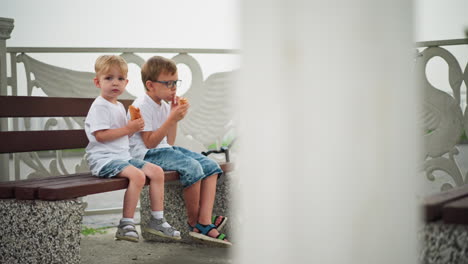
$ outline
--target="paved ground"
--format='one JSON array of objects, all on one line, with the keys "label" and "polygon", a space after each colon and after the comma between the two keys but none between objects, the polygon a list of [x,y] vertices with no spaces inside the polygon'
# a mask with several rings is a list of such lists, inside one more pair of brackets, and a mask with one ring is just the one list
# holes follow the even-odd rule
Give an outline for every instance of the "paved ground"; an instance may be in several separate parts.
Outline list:
[{"label": "paved ground", "polygon": [[[82,235],[81,242],[81,259],[83,264],[110,264],[131,263],[139,264],[148,263],[169,264],[188,263],[195,264],[218,263],[223,264],[228,263],[232,263],[231,249],[221,248],[213,248],[201,244],[191,245],[180,243],[165,243],[147,242],[140,237],[140,242],[136,243],[124,241],[114,241],[114,235],[117,228],[110,228],[105,230],[106,234]],[[136,227],[140,231],[139,226]]]},{"label": "paved ground", "polygon": [[[112,227],[104,229],[106,234],[82,235],[81,240],[81,259],[83,264],[118,264],[123,263],[127,264],[154,263],[162,264],[166,263],[170,264],[185,263],[197,264],[216,263],[223,264],[232,263],[231,249],[210,247],[206,245],[196,242],[189,244],[175,242],[169,243],[148,242],[140,237],[140,242],[136,243],[124,241],[115,241],[114,236],[119,220],[122,216],[121,213],[85,215],[83,219],[83,225],[88,228],[93,228]],[[86,196],[84,199],[88,204],[88,210],[121,207],[125,190],[110,192]],[[135,212],[135,220],[138,224],[140,220],[140,212]],[[137,230],[140,231],[140,226],[137,224]]]}]

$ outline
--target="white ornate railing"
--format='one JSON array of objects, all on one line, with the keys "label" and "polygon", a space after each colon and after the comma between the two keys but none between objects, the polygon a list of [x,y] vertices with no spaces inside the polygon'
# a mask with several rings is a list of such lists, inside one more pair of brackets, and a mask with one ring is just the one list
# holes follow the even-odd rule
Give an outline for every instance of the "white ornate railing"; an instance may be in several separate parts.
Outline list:
[{"label": "white ornate railing", "polygon": [[[437,185],[440,190],[444,190],[465,184],[468,180],[468,171],[464,171],[467,155],[463,153],[466,147],[466,135],[468,131],[468,115],[466,105],[467,99],[466,87],[468,83],[468,64],[460,66],[463,60],[468,57],[466,51],[468,39],[458,39],[456,40],[448,40],[424,42],[417,43],[418,51],[416,58],[416,71],[418,83],[424,92],[423,101],[423,110],[421,118],[424,128],[424,164],[423,168],[427,179]],[[442,59],[448,69],[448,80],[445,80],[448,85],[436,84],[430,81],[427,74],[430,61],[435,58]],[[461,155],[458,160],[457,155]],[[464,48],[460,50],[460,46]]]},{"label": "white ornate railing", "polygon": [[[64,57],[74,53],[85,54],[89,56],[98,56],[104,53],[118,54],[125,58],[128,63],[141,67],[145,60],[138,54],[144,54],[169,56],[175,54],[172,58],[178,65],[185,65],[190,71],[188,78],[191,82],[184,96],[190,100],[191,110],[178,128],[178,136],[176,144],[189,148],[195,151],[206,151],[209,147],[217,148],[229,141],[233,136],[232,107],[230,93],[233,82],[234,69],[212,73],[205,79],[200,62],[191,55],[198,54],[204,54],[216,57],[220,55],[229,56],[238,56],[238,52],[234,50],[220,49],[182,49],[160,48],[65,48],[43,47],[6,47],[5,43],[11,33],[13,20],[0,20],[0,74],[1,79],[0,94],[5,95],[32,95],[35,88],[40,90],[45,96],[68,97],[96,97],[100,91],[93,84],[94,73],[53,65],[33,57],[36,54],[60,54]],[[83,156],[84,150],[76,152],[74,156],[81,157],[72,165],[65,163],[63,151],[56,151],[53,158],[45,158],[37,153],[20,153],[12,155],[13,165],[10,165],[8,154],[0,156],[1,168],[0,182],[5,180],[47,176],[65,174],[89,170]],[[39,126],[49,129],[83,127],[84,118],[56,118],[29,120],[31,119],[18,119],[2,120],[1,130],[29,130]],[[19,85],[19,79],[17,65],[24,65],[25,88]],[[120,98],[125,99],[134,99],[133,95],[127,92]],[[7,67],[7,56],[9,60],[9,77]],[[223,65],[223,58],[219,58],[219,65]]]}]

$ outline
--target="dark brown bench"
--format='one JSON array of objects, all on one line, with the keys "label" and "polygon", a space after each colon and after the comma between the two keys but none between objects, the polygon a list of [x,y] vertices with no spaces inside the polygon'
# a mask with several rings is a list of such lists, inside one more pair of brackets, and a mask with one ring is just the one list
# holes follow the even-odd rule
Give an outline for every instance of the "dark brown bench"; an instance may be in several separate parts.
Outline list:
[{"label": "dark brown bench", "polygon": [[442,221],[443,223],[450,224],[459,224],[468,225],[468,185],[455,188],[436,194],[426,197],[423,204],[424,216],[425,221],[428,222]]},{"label": "dark brown bench", "polygon": [[[98,178],[87,172],[67,175],[27,180],[0,182],[0,199],[8,199],[15,198],[19,200],[62,200],[80,197],[93,194],[118,190],[127,188],[129,180],[124,178],[104,179]],[[32,97],[19,96],[0,96],[0,117],[85,117],[94,99],[82,98]],[[77,130],[20,131],[0,131],[0,153],[11,153],[50,150],[76,149],[86,147],[89,142],[83,129]],[[175,171],[165,171],[165,182],[177,181],[180,175]],[[224,172],[231,172],[233,165],[229,162],[219,164]],[[127,109],[133,100],[119,100]]]},{"label": "dark brown bench", "polygon": [[[0,226],[8,226],[0,236],[0,263],[14,263],[27,261],[37,263],[80,263],[80,234],[86,203],[79,198],[87,195],[125,189],[128,185],[128,180],[124,178],[104,179],[93,176],[89,172],[43,178],[0,182]],[[9,117],[85,117],[94,99],[8,96],[0,96],[0,117],[4,118]],[[0,153],[12,153],[48,150],[81,149],[87,146],[88,140],[83,129],[76,130],[18,131],[0,131]],[[182,200],[178,195],[182,196],[178,173],[174,171],[165,171],[165,182],[175,182],[166,188],[165,210],[175,215],[184,215]],[[228,210],[228,188],[229,178],[223,177],[218,182],[217,190],[218,202],[218,208],[222,214]],[[148,191],[145,187],[140,198],[141,206],[146,209],[140,211],[142,226],[148,218],[147,201],[149,195],[142,195]],[[181,217],[173,217],[171,223],[178,223],[180,227],[185,226],[186,220]],[[230,162],[220,164],[224,172],[229,172],[234,168]],[[132,100],[119,100],[127,107],[131,104]],[[143,232],[142,232],[143,239],[151,239]],[[172,217],[168,212],[167,217]],[[1,179],[9,178],[5,176]]]}]

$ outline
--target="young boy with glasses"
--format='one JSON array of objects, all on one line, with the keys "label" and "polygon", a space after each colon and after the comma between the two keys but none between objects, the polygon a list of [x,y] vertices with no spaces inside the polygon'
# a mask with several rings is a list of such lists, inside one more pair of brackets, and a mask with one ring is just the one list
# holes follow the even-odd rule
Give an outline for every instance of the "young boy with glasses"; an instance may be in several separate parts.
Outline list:
[{"label": "young boy with glasses", "polygon": [[218,230],[224,226],[227,218],[222,216],[212,217],[212,212],[215,198],[217,178],[222,172],[218,164],[214,161],[201,154],[173,145],[175,141],[178,122],[184,118],[190,105],[179,103],[179,97],[175,95],[177,88],[180,84],[176,64],[172,60],[159,56],[153,56],[141,68],[142,80],[147,93],[133,101],[134,106],[139,108],[142,118],[146,121],[143,130],[136,133],[130,138],[130,151],[133,158],[143,159],[159,166],[166,170],[178,171],[182,185],[188,220],[190,235],[198,239],[226,246],[232,245]]},{"label": "young boy with glasses", "polygon": [[177,240],[181,239],[180,232],[175,230],[158,216],[163,214],[164,184],[164,171],[158,166],[140,159],[135,159],[130,156],[129,149],[129,136],[143,129],[144,125],[143,118],[127,122],[125,108],[117,99],[125,90],[127,83],[128,64],[121,56],[105,55],[98,58],[95,64],[96,77],[94,79],[94,84],[101,89],[100,95],[93,101],[85,121],[85,130],[89,143],[86,149],[88,163],[93,175],[104,178],[119,177],[128,178],[129,182],[123,201],[123,217],[120,221],[115,237],[118,240],[125,240],[138,242],[139,236],[135,227],[134,216],[141,190],[145,184],[147,176],[150,181],[150,198],[153,217],[151,228],[152,233]]}]

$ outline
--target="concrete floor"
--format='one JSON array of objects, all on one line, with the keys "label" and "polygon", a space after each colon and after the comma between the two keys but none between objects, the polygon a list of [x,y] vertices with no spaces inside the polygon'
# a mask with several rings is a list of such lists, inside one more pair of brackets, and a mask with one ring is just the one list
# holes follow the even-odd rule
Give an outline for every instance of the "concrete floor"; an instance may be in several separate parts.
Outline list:
[{"label": "concrete floor", "polygon": [[[141,236],[140,232],[140,241],[137,243],[125,241],[115,241],[114,237],[118,223],[122,216],[120,211],[119,213],[84,215],[82,223],[84,227],[91,228],[99,228],[106,227],[104,234],[86,235],[81,235],[81,262],[86,264],[91,263],[102,264],[111,263],[113,264],[126,263],[190,263],[196,264],[215,263],[223,264],[232,263],[231,249],[210,247],[199,242],[194,242],[190,244],[177,242],[169,242],[165,243],[145,241]],[[84,201],[88,203],[87,210],[95,210],[107,208],[114,208],[121,207],[125,190],[110,192],[91,195],[84,197]],[[134,218],[137,224],[140,222],[140,212],[136,212]],[[189,232],[181,227],[177,228],[182,232]],[[137,225],[137,230],[140,231],[140,225]]]},{"label": "concrete floor", "polygon": [[[233,263],[231,254],[232,249],[208,247],[202,244],[167,243],[147,242],[141,237],[138,243],[123,241],[114,241],[114,235],[117,228],[113,228],[105,229],[106,233],[102,234],[89,235],[81,237],[81,262],[85,264],[125,264],[131,263],[140,264],[147,263],[170,264],[187,263],[196,264],[217,263],[222,264]],[[140,226],[137,226],[137,230],[140,231]]]}]

